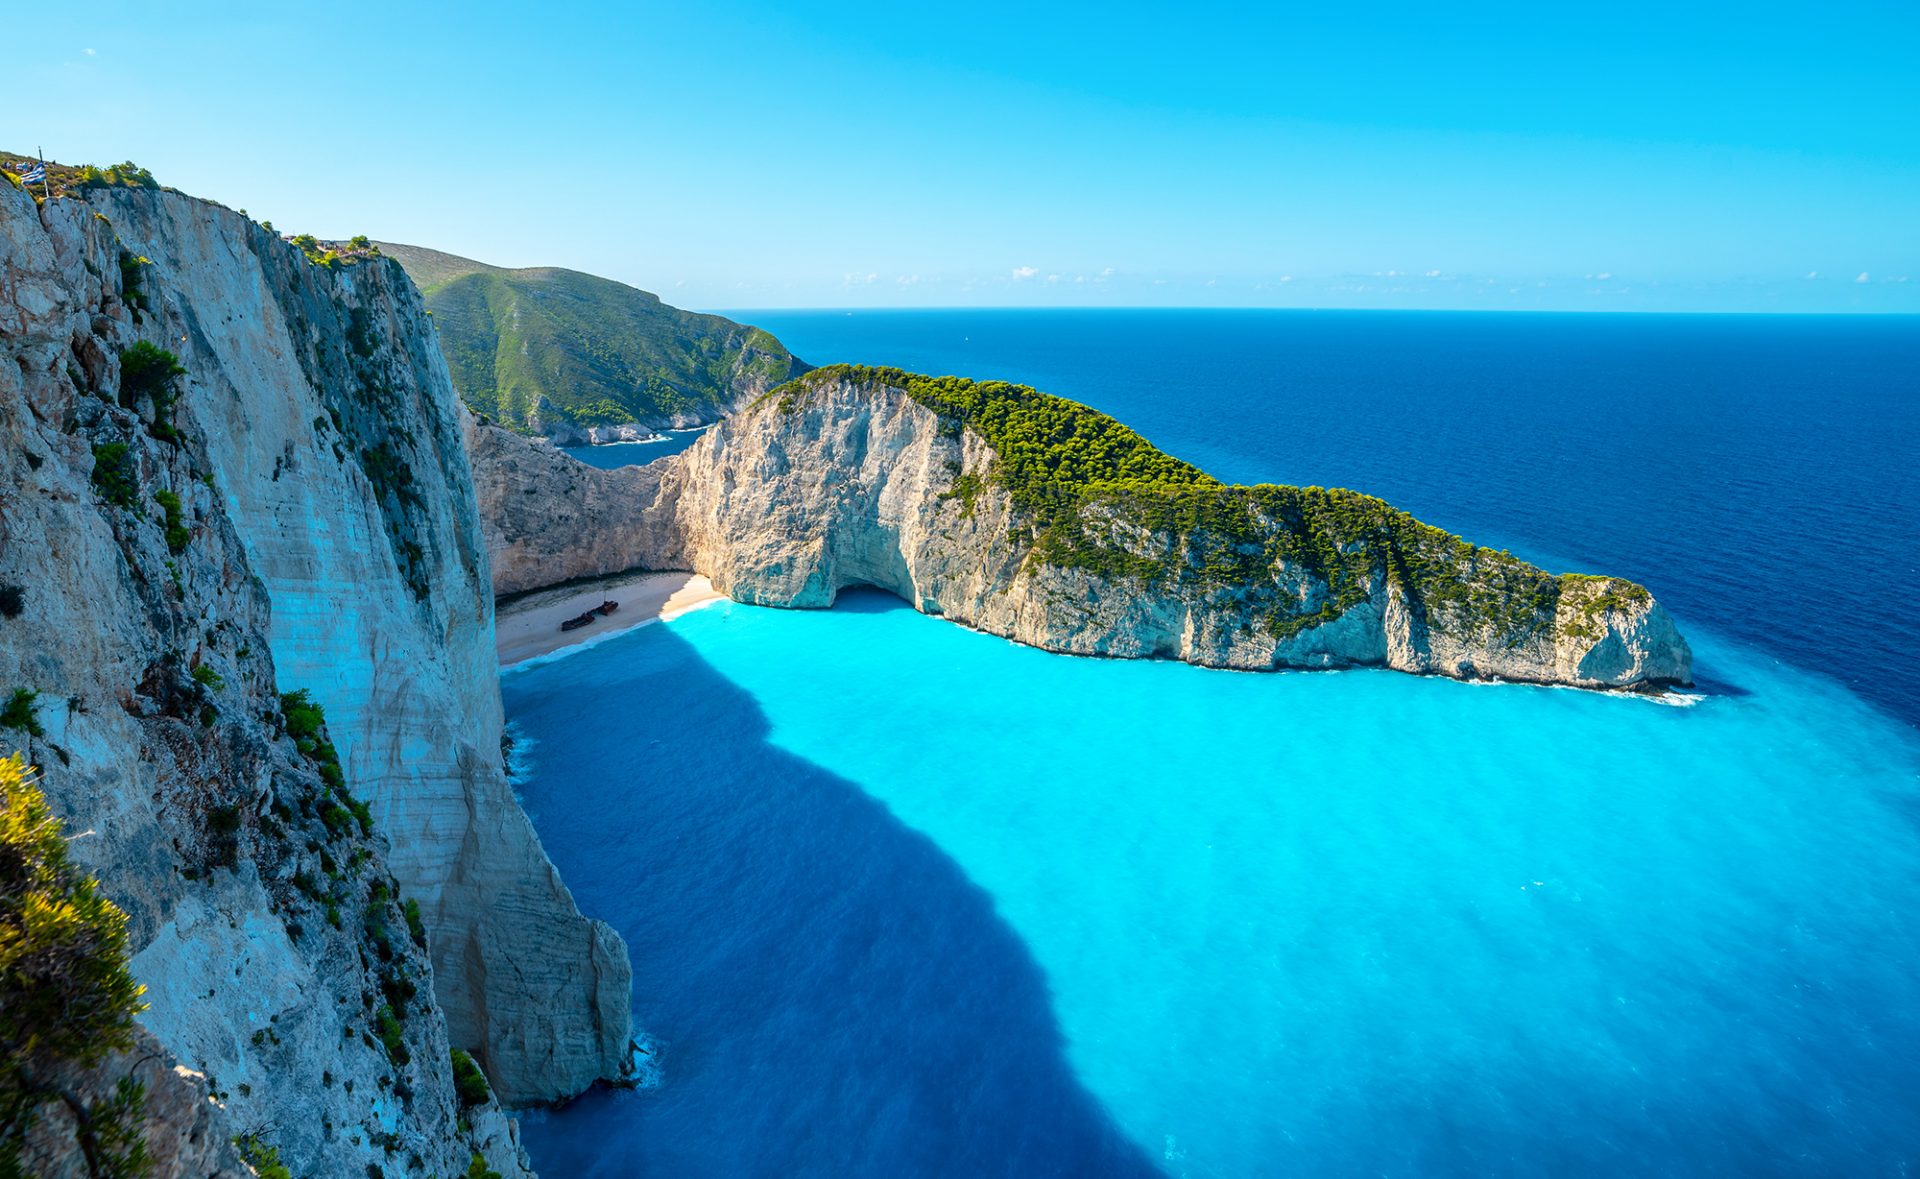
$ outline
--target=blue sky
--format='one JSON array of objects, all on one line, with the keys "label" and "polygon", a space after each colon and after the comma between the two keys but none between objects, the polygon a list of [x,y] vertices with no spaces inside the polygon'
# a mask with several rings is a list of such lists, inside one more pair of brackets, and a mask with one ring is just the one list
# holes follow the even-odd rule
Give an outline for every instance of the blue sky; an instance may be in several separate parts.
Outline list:
[{"label": "blue sky", "polygon": [[1179,305],[1920,312],[1920,4],[1184,5],[1155,12],[1109,5],[695,4],[326,4],[301,17],[271,5],[141,2],[19,5],[4,18],[11,78],[0,112],[0,145],[74,162],[136,159],[169,183],[295,230],[416,242],[506,265],[564,265],[632,282],[687,307]]}]

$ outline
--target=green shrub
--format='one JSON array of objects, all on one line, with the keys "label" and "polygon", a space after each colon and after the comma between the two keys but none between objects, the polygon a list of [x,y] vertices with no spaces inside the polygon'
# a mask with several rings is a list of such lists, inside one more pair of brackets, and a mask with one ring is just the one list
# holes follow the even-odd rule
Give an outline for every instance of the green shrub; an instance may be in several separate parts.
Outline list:
[{"label": "green shrub", "polygon": [[416,900],[412,898],[407,898],[403,910],[411,939],[415,944],[424,949],[427,944],[427,936],[420,908]]},{"label": "green shrub", "polygon": [[375,1021],[379,1039],[395,1066],[405,1066],[410,1060],[410,1054],[404,1042],[404,1028],[391,1006],[383,1005],[376,1014]]},{"label": "green shrub", "polygon": [[0,727],[16,729],[37,737],[44,735],[44,730],[37,719],[35,702],[37,698],[37,692],[27,688],[16,688],[9,697],[4,707],[0,707]]},{"label": "green shrub", "polygon": [[241,826],[241,813],[238,805],[226,805],[212,808],[208,815],[208,831],[216,835],[229,836],[236,834]]},{"label": "green shrub", "polygon": [[91,478],[94,488],[107,502],[123,508],[134,508],[138,498],[138,481],[133,455],[126,443],[111,442],[93,445],[94,467]]},{"label": "green shrub", "polygon": [[138,187],[151,189],[159,187],[150,171],[129,161],[125,161],[102,170],[92,165],[81,167],[77,186],[83,188],[112,187]]},{"label": "green shrub", "polygon": [[151,397],[170,388],[173,380],[186,372],[173,353],[147,341],[139,341],[121,353],[122,368],[120,390],[122,408],[134,408],[141,397]]},{"label": "green shrub", "polygon": [[287,733],[298,742],[317,738],[325,723],[323,708],[311,700],[310,693],[304,689],[281,695],[283,719]]},{"label": "green shrub", "polygon": [[192,669],[191,676],[196,682],[209,689],[215,691],[221,690],[224,686],[224,678],[210,664],[202,663]]},{"label": "green shrub", "polygon": [[329,802],[321,809],[320,816],[330,835],[337,837],[347,832],[352,822],[352,814],[345,808],[334,802]]},{"label": "green shrub", "polygon": [[476,1151],[472,1157],[464,1179],[502,1179],[501,1174],[489,1168],[483,1156]]},{"label": "green shrub", "polygon": [[489,1099],[490,1089],[484,1073],[470,1055],[462,1049],[452,1048],[450,1052],[452,1072],[456,1091],[463,1106],[483,1106]]},{"label": "green shrub", "polygon": [[142,990],[127,968],[126,916],[99,892],[96,881],[68,862],[66,840],[21,754],[17,753],[0,762],[0,1043],[8,1049],[0,1058],[0,1090],[57,1060],[93,1067],[109,1052],[130,1048]]},{"label": "green shrub", "polygon": [[293,1179],[291,1169],[281,1162],[277,1148],[266,1144],[256,1135],[247,1135],[233,1138],[233,1143],[245,1163],[252,1168],[258,1179]]},{"label": "green shrub", "polygon": [[155,500],[163,510],[165,539],[170,551],[176,554],[183,552],[189,543],[190,534],[184,523],[182,502],[178,495],[168,490],[162,490],[155,493]]},{"label": "green shrub", "polygon": [[144,268],[152,264],[150,259],[124,250],[119,257],[119,267],[121,275],[121,298],[130,306],[144,311],[149,309],[149,302],[144,289]]},{"label": "green shrub", "polygon": [[155,418],[149,432],[157,439],[176,442],[178,435],[171,418],[172,407],[177,397],[174,381],[186,372],[173,353],[145,341],[140,341],[121,353],[122,370],[119,399],[122,408],[135,409],[142,397],[152,400]]}]

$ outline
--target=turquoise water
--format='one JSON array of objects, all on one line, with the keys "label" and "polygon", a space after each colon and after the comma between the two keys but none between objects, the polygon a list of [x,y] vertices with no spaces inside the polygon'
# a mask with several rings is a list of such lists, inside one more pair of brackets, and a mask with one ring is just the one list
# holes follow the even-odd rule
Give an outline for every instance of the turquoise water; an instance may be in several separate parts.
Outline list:
[{"label": "turquoise water", "polygon": [[[1466,685],[1383,672],[1264,675],[1048,656],[863,595],[828,613],[720,605],[503,678],[510,716],[532,743],[524,796],[584,909],[609,917],[635,950],[640,1021],[667,1042],[668,1085],[652,1095],[599,1095],[527,1127],[536,1164],[555,1174],[1112,1174],[1152,1165],[1174,1176],[1317,1174],[1901,1174],[1920,1151],[1920,753],[1906,730],[1837,688],[1696,633],[1704,658],[1745,689],[1683,707],[1555,689]],[[608,732],[582,731],[578,701],[591,695],[596,716],[624,718]]]},{"label": "turquoise water", "polygon": [[525,1127],[533,1158],[546,1175],[647,1176],[1903,1175],[1920,1150],[1920,615],[1904,603],[1920,562],[1920,318],[952,311],[751,316],[812,363],[855,360],[1027,382],[1095,404],[1221,477],[1360,487],[1452,530],[1548,564],[1645,580],[1694,643],[1702,692],[1690,706],[1526,687],[1464,685],[1382,672],[1262,676],[1043,655],[860,594],[829,613],[713,607],[502,678],[509,718],[528,741],[522,789],[542,836],[585,911],[609,919],[634,948],[637,1023],[666,1041],[666,1085],[651,1094],[595,1094]]},{"label": "turquoise water", "polygon": [[564,452],[589,465],[605,469],[646,464],[683,451],[695,443],[706,432],[707,426],[693,429],[665,431],[657,438],[639,442],[605,443],[597,445],[559,448]]}]

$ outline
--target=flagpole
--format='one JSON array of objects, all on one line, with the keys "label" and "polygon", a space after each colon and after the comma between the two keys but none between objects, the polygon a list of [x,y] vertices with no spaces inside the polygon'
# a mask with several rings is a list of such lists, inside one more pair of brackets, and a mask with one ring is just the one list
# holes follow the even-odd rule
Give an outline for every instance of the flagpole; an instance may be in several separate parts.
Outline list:
[{"label": "flagpole", "polygon": [[48,178],[45,170],[44,149],[37,145],[37,151],[42,172],[43,199],[50,200],[50,190]]}]

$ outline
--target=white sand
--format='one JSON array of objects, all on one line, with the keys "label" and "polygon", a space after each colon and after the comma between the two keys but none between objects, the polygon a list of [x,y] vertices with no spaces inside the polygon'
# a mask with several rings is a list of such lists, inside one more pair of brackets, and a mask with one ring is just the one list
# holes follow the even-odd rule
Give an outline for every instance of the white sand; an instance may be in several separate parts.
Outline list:
[{"label": "white sand", "polygon": [[[499,665],[504,668],[567,647],[631,629],[724,598],[705,576],[686,573],[641,573],[615,576],[586,585],[537,592],[499,608],[496,620],[496,636]],[[588,625],[563,633],[559,624],[610,599],[619,602],[619,610]]]}]

